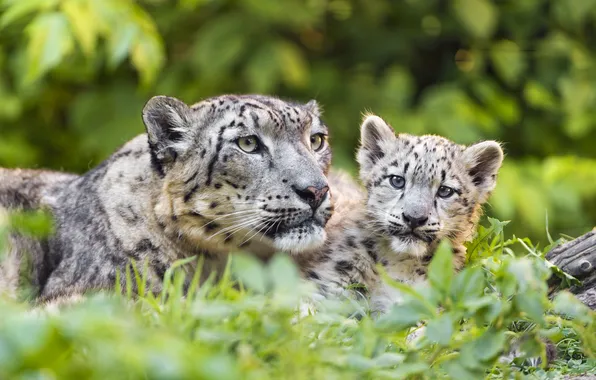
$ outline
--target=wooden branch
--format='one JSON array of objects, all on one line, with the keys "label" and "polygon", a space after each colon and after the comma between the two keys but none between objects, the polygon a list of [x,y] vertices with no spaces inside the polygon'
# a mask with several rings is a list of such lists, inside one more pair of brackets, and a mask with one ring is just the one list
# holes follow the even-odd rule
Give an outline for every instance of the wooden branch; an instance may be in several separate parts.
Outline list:
[{"label": "wooden branch", "polygon": [[581,301],[592,309],[596,309],[596,230],[595,230],[557,247],[550,251],[546,254],[545,258],[565,272],[575,277],[582,282],[582,286],[575,286],[570,289]]}]

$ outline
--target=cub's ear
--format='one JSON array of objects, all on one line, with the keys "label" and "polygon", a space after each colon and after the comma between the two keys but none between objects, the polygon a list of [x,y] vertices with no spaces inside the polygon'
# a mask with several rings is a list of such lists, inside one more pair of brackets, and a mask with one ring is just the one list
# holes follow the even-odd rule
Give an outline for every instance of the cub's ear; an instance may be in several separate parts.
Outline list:
[{"label": "cub's ear", "polygon": [[148,101],[143,110],[142,115],[148,136],[149,143],[153,156],[161,163],[166,163],[174,161],[176,157],[188,148],[188,136],[191,126],[190,118],[191,110],[184,102],[172,97],[162,96],[155,96]]},{"label": "cub's ear", "polygon": [[320,106],[316,100],[313,99],[304,105],[304,107],[305,109],[310,112],[314,114],[315,116],[320,117],[322,113],[321,110]]},{"label": "cub's ear", "polygon": [[365,182],[372,168],[379,160],[385,156],[388,146],[396,141],[396,136],[394,130],[382,119],[375,115],[366,115],[361,126],[361,144],[357,154],[357,160],[360,166],[360,177]]},{"label": "cub's ear", "polygon": [[497,174],[501,166],[504,156],[501,146],[495,141],[485,141],[470,146],[465,149],[462,156],[465,167],[474,184],[478,189],[480,196],[480,202],[485,202],[496,185],[496,180]]}]

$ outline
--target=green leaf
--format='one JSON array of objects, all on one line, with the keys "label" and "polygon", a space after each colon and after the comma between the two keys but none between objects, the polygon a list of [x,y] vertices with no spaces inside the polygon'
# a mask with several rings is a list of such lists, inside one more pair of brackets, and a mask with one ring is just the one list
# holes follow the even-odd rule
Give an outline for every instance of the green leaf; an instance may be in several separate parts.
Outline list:
[{"label": "green leaf", "polygon": [[275,49],[279,66],[284,82],[291,87],[303,87],[307,85],[309,80],[309,71],[308,64],[302,53],[295,45],[285,42],[279,42],[275,44]]},{"label": "green leaf", "polygon": [[386,352],[374,358],[374,362],[376,367],[381,368],[388,368],[403,364],[406,357],[402,354]]},{"label": "green leaf", "polygon": [[510,85],[517,85],[527,66],[526,58],[524,53],[514,41],[503,40],[494,44],[491,49],[490,55],[496,70],[503,80]]},{"label": "green leaf", "polygon": [[[239,13],[230,13],[205,24],[197,33],[197,37],[192,49],[192,61],[196,67],[196,71],[207,77],[215,76],[217,79],[229,72],[240,62],[244,59],[245,52],[251,48],[251,29],[247,29],[246,24],[247,19],[246,15]],[[224,49],[220,48],[223,46],[227,47]]]},{"label": "green leaf", "polygon": [[503,331],[498,331],[494,329],[488,329],[481,337],[474,341],[474,347],[475,357],[480,360],[483,361],[493,360],[504,350],[506,339],[505,335]]},{"label": "green leaf", "polygon": [[483,294],[484,284],[484,273],[481,267],[477,266],[475,267],[469,267],[458,273],[453,282],[451,290],[451,297],[457,302],[469,302],[475,300]]},{"label": "green leaf", "polygon": [[575,297],[574,295],[567,291],[562,291],[553,299],[553,308],[555,312],[577,319],[585,323],[589,323],[591,324],[595,322],[595,313],[589,308]]},{"label": "green leaf", "polygon": [[161,38],[156,34],[139,34],[131,49],[131,60],[134,66],[140,74],[141,85],[146,87],[152,84],[155,80],[165,61],[165,54]]},{"label": "green leaf", "polygon": [[123,25],[118,25],[113,31],[108,39],[107,49],[108,53],[108,67],[113,70],[126,58],[136,38],[139,31],[138,27],[132,23],[128,23]]},{"label": "green leaf", "polygon": [[455,0],[453,3],[455,13],[469,32],[474,36],[483,39],[489,38],[496,28],[498,21],[498,11],[494,5],[488,0]]},{"label": "green leaf", "polygon": [[430,369],[430,367],[427,363],[421,362],[415,362],[413,363],[405,363],[401,364],[395,369],[391,373],[391,378],[400,379],[405,379],[410,378],[414,375],[423,373]]},{"label": "green leaf", "polygon": [[439,345],[446,346],[448,345],[450,341],[453,334],[454,328],[453,330],[454,320],[450,314],[444,314],[437,318],[429,321],[426,327],[425,334],[429,341],[438,343]]},{"label": "green leaf", "polygon": [[385,331],[393,331],[395,332],[404,330],[410,327],[416,326],[418,322],[426,319],[432,317],[432,313],[428,309],[426,305],[418,300],[413,298],[407,300],[403,303],[392,307],[389,312],[383,315],[376,321],[375,326],[379,329]]},{"label": "green leaf", "polygon": [[526,84],[524,88],[524,97],[528,104],[533,107],[538,109],[551,110],[555,109],[557,106],[557,101],[552,93],[540,83],[534,80],[529,80]]},{"label": "green leaf", "polygon": [[33,13],[49,10],[58,4],[59,0],[18,0],[20,1],[9,2],[8,8],[4,11],[0,17],[0,28],[5,27],[26,16]]},{"label": "green leaf", "polygon": [[443,367],[448,374],[450,379],[465,380],[475,380],[483,378],[484,372],[475,369],[471,369],[462,364],[462,360],[454,360],[443,364]]},{"label": "green leaf", "polygon": [[530,291],[518,294],[514,297],[514,302],[517,309],[527,314],[529,318],[536,322],[541,322],[544,318],[545,309],[544,302],[544,296],[539,293]]},{"label": "green leaf", "polygon": [[439,246],[430,263],[428,273],[428,279],[432,287],[437,290],[441,291],[442,294],[447,294],[451,288],[451,283],[453,275],[453,256],[450,245],[447,241],[443,240]]},{"label": "green leaf", "polygon": [[252,55],[246,65],[245,64],[244,74],[249,85],[255,91],[261,93],[266,93],[271,91],[278,83],[281,75],[279,66],[276,61],[272,57],[276,54],[272,44],[264,40]]},{"label": "green leaf", "polygon": [[298,271],[295,264],[287,254],[277,253],[272,259],[268,268],[269,277],[272,283],[274,291],[289,292],[295,291],[299,285],[300,279]]},{"label": "green leaf", "polygon": [[247,254],[237,254],[232,257],[232,270],[234,275],[243,284],[249,288],[259,293],[265,293],[266,289],[266,284],[267,274],[263,265],[257,258]]},{"label": "green leaf", "polygon": [[72,52],[73,48],[73,40],[68,26],[68,22],[63,13],[53,12],[40,15],[35,18],[32,23],[27,26],[26,30],[29,40],[27,47],[28,59],[28,65],[25,80],[29,83],[38,79],[51,69],[59,64],[65,56]]},{"label": "green leaf", "polygon": [[94,15],[89,3],[90,2],[79,0],[67,0],[61,4],[63,12],[67,17],[71,27],[74,36],[81,47],[84,54],[89,57],[93,55],[96,48],[99,30],[96,21],[96,15]]}]

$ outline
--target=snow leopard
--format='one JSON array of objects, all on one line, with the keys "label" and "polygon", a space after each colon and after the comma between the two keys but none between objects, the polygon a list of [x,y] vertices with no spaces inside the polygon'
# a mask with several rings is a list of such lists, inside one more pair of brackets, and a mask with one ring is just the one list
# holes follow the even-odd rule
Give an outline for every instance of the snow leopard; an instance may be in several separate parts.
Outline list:
[{"label": "snow leopard", "polygon": [[[0,286],[13,294],[22,277],[32,284],[35,299],[41,303],[90,291],[114,288],[119,272],[123,287],[126,268],[130,262],[146,263],[149,290],[158,292],[167,269],[177,260],[195,256],[204,259],[200,279],[223,272],[230,252],[242,250],[266,260],[279,250],[295,255],[320,247],[326,239],[325,226],[332,213],[327,175],[331,160],[328,132],[316,100],[303,104],[263,95],[221,95],[189,105],[174,97],[156,96],[147,102],[142,112],[146,132],[131,140],[95,168],[82,175],[46,171],[0,169],[0,213],[43,210],[53,217],[53,232],[45,238],[36,238],[13,232],[9,238],[7,251],[0,267]],[[190,264],[185,267],[190,277],[197,266]]]},{"label": "snow leopard", "polygon": [[[335,174],[329,176],[331,190],[336,198],[334,214],[328,224],[328,239],[323,248],[299,261],[304,277],[316,283],[321,293],[326,296],[343,294],[360,295],[369,300],[371,311],[378,316],[401,299],[399,293],[379,279],[377,264],[382,265],[389,276],[394,280],[411,285],[424,283],[428,266],[440,242],[447,239],[452,246],[455,270],[461,269],[465,260],[466,249],[464,243],[473,237],[482,209],[496,185],[497,175],[504,157],[501,145],[494,141],[484,141],[468,146],[461,145],[436,135],[417,136],[404,133],[396,134],[391,126],[377,115],[366,115],[361,126],[361,144],[358,150],[359,176],[364,188],[360,186],[347,175]],[[349,196],[341,196],[341,192],[349,192]]]}]

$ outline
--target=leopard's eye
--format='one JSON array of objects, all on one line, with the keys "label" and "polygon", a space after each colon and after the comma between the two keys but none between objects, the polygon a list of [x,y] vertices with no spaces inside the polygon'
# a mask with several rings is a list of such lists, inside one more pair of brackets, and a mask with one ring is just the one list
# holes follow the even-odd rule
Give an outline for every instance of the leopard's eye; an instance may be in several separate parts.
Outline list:
[{"label": "leopard's eye", "polygon": [[405,186],[405,178],[401,176],[393,175],[389,177],[389,181],[392,186],[397,189],[403,189]]},{"label": "leopard's eye", "polygon": [[318,134],[313,134],[310,138],[311,147],[315,152],[320,150],[324,147],[325,143],[325,136],[320,133],[316,133]]},{"label": "leopard's eye", "polygon": [[259,147],[259,142],[257,137],[255,136],[248,136],[246,137],[242,137],[237,140],[237,145],[238,145],[240,149],[247,153],[254,153],[258,151]]},{"label": "leopard's eye", "polygon": [[437,195],[442,198],[448,198],[450,197],[454,194],[454,190],[452,188],[445,186],[440,186],[438,190]]}]

